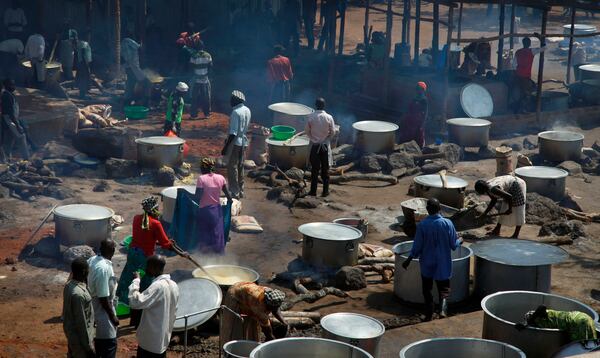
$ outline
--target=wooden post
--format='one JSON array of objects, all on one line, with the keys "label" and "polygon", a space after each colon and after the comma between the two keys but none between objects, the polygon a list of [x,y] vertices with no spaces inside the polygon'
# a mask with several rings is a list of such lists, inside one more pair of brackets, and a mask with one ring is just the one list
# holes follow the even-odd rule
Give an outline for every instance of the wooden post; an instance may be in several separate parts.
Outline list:
[{"label": "wooden post", "polygon": [[444,65],[444,80],[443,97],[442,119],[444,122],[447,118],[448,94],[449,83],[450,55],[451,39],[452,41],[453,24],[454,8],[450,5],[448,15],[448,23],[446,47],[445,56],[446,54],[446,62]]},{"label": "wooden post", "polygon": [[384,66],[383,91],[382,100],[384,104],[388,104],[389,100],[390,72],[390,58],[392,39],[392,31],[393,23],[392,6],[393,0],[387,0],[386,32],[386,40],[385,49]]},{"label": "wooden post", "polygon": [[571,10],[571,25],[570,30],[569,49],[568,53],[567,66],[566,83],[569,84],[570,82],[570,76],[572,64],[572,54],[574,39],[573,34],[574,36],[574,29],[576,14],[576,7],[572,5]]},{"label": "wooden post", "polygon": [[500,10],[499,21],[499,34],[502,38],[499,40],[498,45],[497,67],[497,71],[499,74],[502,70],[503,59],[504,39],[502,36],[504,35],[505,12],[505,1],[501,0],[499,6]]},{"label": "wooden post", "polygon": [[419,66],[420,44],[420,32],[421,10],[421,0],[415,0],[415,26],[414,49],[414,59],[413,57],[414,64],[417,68]]},{"label": "wooden post", "polygon": [[460,41],[462,33],[462,24],[463,10],[463,6],[464,4],[461,0],[459,7],[459,14],[457,28],[457,39]]},{"label": "wooden post", "polygon": [[[539,54],[538,77],[537,82],[536,105],[536,120],[539,126],[540,125],[541,115],[541,109],[542,105],[541,100],[543,80],[543,75],[544,61],[545,55],[543,51]],[[542,19],[542,24],[540,40],[540,44],[545,43],[545,39],[547,23],[548,13],[547,7],[543,12]]]},{"label": "wooden post", "polygon": [[370,0],[365,0],[365,5],[364,26],[364,30],[363,28],[364,34],[364,39],[365,51],[368,49],[370,41],[369,36],[369,16],[370,4]]},{"label": "wooden post", "polygon": [[403,7],[401,35],[401,43],[404,44],[408,42],[408,36],[407,29],[409,17],[410,15],[407,16],[407,12],[408,6],[411,0],[403,0]]},{"label": "wooden post", "polygon": [[340,14],[340,30],[338,46],[338,54],[341,55],[343,54],[344,41],[345,23],[346,6],[344,6]]},{"label": "wooden post", "polygon": [[330,30],[329,35],[330,36],[329,41],[330,46],[329,50],[332,56],[336,55],[335,54],[336,41],[337,23],[337,9],[338,1],[340,0],[328,0],[334,2],[333,6],[331,6],[330,10],[331,12],[330,17],[331,21],[329,21]]},{"label": "wooden post", "polygon": [[120,73],[121,55],[121,19],[120,0],[113,0],[114,5],[113,9],[114,19],[114,45],[115,67],[115,73],[117,77]]},{"label": "wooden post", "polygon": [[433,22],[432,45],[432,56],[434,68],[437,68],[439,57],[439,4],[437,0],[433,0]]},{"label": "wooden post", "polygon": [[509,44],[510,50],[514,50],[514,39],[515,27],[516,9],[515,11],[516,6],[514,2],[511,5],[511,15],[510,32],[511,36],[509,40]]},{"label": "wooden post", "polygon": [[93,0],[88,0],[86,4],[86,23],[87,21],[86,29],[86,35],[85,39],[88,43],[91,42],[91,37],[92,21],[92,16]]}]

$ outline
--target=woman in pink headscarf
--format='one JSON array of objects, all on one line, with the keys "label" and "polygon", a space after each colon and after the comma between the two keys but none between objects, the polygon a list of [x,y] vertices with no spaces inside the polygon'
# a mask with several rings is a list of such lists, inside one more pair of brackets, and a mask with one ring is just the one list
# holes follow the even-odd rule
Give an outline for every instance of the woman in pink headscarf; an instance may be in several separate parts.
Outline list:
[{"label": "woman in pink headscarf", "polygon": [[410,103],[408,107],[408,110],[404,118],[404,122],[401,128],[401,133],[404,133],[403,138],[403,142],[407,142],[413,140],[422,148],[425,144],[425,140],[424,125],[428,115],[428,102],[426,94],[427,86],[424,82],[418,82],[416,86],[416,95]]}]

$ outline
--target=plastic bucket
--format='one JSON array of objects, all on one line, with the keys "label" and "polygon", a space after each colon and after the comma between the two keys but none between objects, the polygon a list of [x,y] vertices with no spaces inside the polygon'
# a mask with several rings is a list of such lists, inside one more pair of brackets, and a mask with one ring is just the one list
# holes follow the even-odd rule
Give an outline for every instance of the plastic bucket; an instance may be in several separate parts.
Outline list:
[{"label": "plastic bucket", "polygon": [[131,120],[144,119],[148,116],[149,108],[142,106],[127,106],[123,108],[125,113],[126,118]]},{"label": "plastic bucket", "polygon": [[294,135],[296,131],[293,127],[280,125],[279,125],[271,127],[272,137],[272,139],[277,140],[285,140],[289,139]]}]

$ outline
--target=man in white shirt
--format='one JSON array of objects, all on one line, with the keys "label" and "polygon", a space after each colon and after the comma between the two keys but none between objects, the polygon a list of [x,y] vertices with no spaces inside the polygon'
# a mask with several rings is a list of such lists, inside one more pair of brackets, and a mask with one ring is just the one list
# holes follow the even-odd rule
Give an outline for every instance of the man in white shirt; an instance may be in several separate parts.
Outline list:
[{"label": "man in white shirt", "polygon": [[4,13],[4,25],[7,31],[7,38],[11,39],[13,38],[17,38],[23,41],[24,28],[27,24],[27,20],[24,12],[20,5],[20,0],[13,0],[11,7],[6,9]]},{"label": "man in white shirt", "polygon": [[244,172],[243,168],[244,156],[244,152],[248,145],[248,139],[246,135],[249,125],[251,117],[251,112],[249,108],[244,105],[245,97],[241,91],[233,90],[230,100],[230,103],[233,108],[230,118],[229,127],[229,135],[226,141],[223,149],[221,153],[223,156],[230,152],[227,164],[229,189],[232,196],[237,199],[243,198],[244,194]]},{"label": "man in white shirt", "polygon": [[33,78],[35,83],[40,84],[45,81],[45,65],[44,61],[45,49],[45,40],[43,36],[39,34],[34,34],[29,37],[26,43],[24,51],[25,56],[30,62],[32,67],[33,73]]},{"label": "man in white shirt", "polygon": [[145,274],[155,277],[152,283],[147,289],[140,293],[140,275],[135,271],[133,281],[129,287],[129,304],[131,308],[143,310],[141,320],[137,330],[138,347],[137,358],[165,357],[170,340],[176,316],[176,310],[179,297],[179,290],[176,283],[170,279],[170,275],[163,273],[166,262],[164,256],[154,255],[147,259]]},{"label": "man in white shirt", "polygon": [[97,358],[113,358],[116,356],[117,344],[117,329],[119,322],[116,314],[115,303],[115,294],[117,282],[113,269],[111,260],[114,254],[116,245],[112,239],[104,239],[100,245],[100,255],[92,257],[88,260],[89,268],[88,281],[88,289],[92,298],[92,302],[96,325],[96,335],[94,341],[95,350]]}]

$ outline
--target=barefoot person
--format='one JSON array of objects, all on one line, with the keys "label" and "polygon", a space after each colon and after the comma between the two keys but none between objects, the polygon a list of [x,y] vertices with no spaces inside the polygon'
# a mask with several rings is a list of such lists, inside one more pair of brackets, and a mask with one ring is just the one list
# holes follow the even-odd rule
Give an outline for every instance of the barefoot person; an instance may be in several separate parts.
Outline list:
[{"label": "barefoot person", "polygon": [[475,183],[475,190],[480,195],[488,195],[491,199],[489,204],[484,213],[477,217],[479,219],[489,214],[500,199],[501,204],[497,214],[499,217],[496,227],[487,234],[499,237],[502,225],[511,226],[516,228],[511,238],[518,238],[522,226],[525,222],[526,212],[526,183],[520,178],[509,175],[503,175],[487,181],[479,180]]}]

